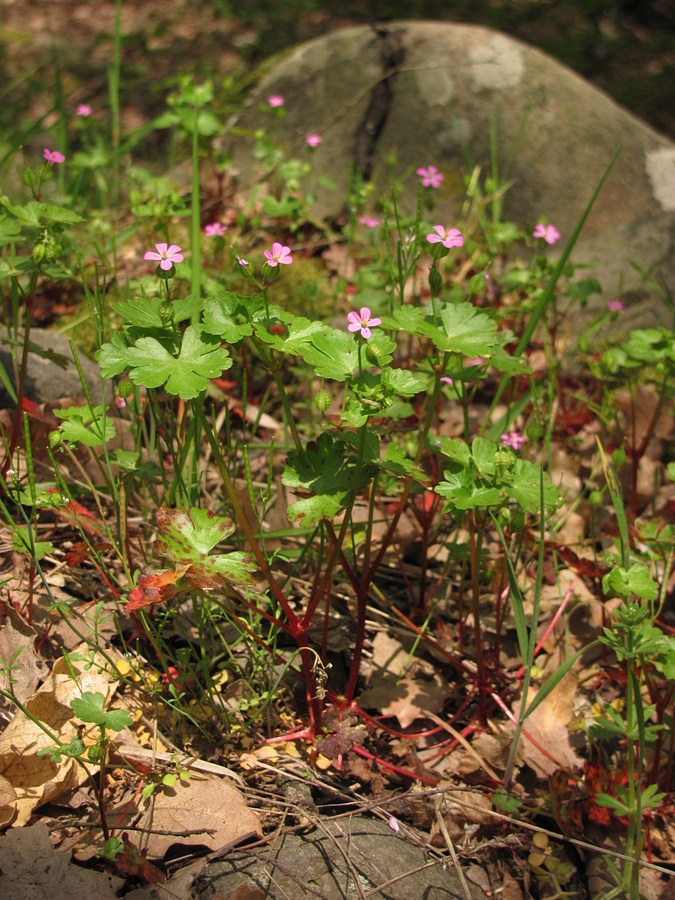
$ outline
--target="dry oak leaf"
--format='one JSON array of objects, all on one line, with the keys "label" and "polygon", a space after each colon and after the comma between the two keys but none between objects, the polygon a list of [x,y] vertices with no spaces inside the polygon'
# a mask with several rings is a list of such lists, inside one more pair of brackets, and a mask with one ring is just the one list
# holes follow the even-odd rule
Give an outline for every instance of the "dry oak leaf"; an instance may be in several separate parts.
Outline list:
[{"label": "dry oak leaf", "polygon": [[434,673],[430,678],[415,678],[409,675],[399,679],[388,675],[373,680],[371,684],[359,697],[359,705],[363,708],[377,709],[382,716],[396,716],[402,728],[406,728],[418,719],[423,718],[426,710],[437,714],[441,712],[446,701],[450,694],[450,687],[444,678],[438,673]]},{"label": "dry oak leaf", "polygon": [[[61,764],[54,763],[48,756],[37,756],[39,749],[55,746],[43,729],[19,710],[0,737],[0,773],[11,785],[16,793],[14,826],[25,825],[35,809],[84,783],[87,775],[74,759],[62,760]],[[25,702],[25,708],[65,745],[76,735],[78,723],[70,706],[70,701],[86,691],[101,692],[108,700],[116,688],[103,669],[106,660],[96,654],[93,665],[89,670],[84,670],[84,663],[70,657],[70,664],[77,680],[72,675],[64,659],[57,660],[52,671],[40,689]],[[87,744],[87,731],[83,738]]]}]

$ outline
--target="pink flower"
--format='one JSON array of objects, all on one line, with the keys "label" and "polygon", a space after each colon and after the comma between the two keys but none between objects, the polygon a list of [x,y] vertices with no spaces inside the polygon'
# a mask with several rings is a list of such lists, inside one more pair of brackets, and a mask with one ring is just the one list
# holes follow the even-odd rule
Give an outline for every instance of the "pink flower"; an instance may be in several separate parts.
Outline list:
[{"label": "pink flower", "polygon": [[82,117],[88,117],[93,113],[92,107],[88,104],[82,103],[77,106],[76,111],[76,115]]},{"label": "pink flower", "polygon": [[554,225],[545,225],[540,223],[536,225],[532,235],[536,238],[542,238],[547,244],[552,245],[556,243],[560,238],[560,234]]},{"label": "pink flower", "polygon": [[50,164],[59,164],[65,162],[65,156],[57,150],[50,150],[46,148],[43,151],[44,159]]},{"label": "pink flower", "polygon": [[236,256],[236,263],[241,267],[245,269],[251,268],[250,267],[251,263],[247,260],[238,256]]},{"label": "pink flower", "polygon": [[376,317],[371,317],[371,313],[370,309],[366,307],[362,307],[359,312],[354,311],[350,311],[347,316],[348,322],[348,331],[355,332],[360,331],[361,337],[368,340],[372,335],[371,328],[381,324],[381,319]]},{"label": "pink flower", "polygon": [[453,378],[448,376],[444,376],[439,380],[443,383],[447,384],[452,385],[454,382]]},{"label": "pink flower", "polygon": [[165,243],[155,243],[156,251],[147,251],[144,256],[144,260],[157,260],[161,269],[165,271],[169,271],[175,263],[183,262],[184,258],[181,252],[181,247],[173,244],[169,246]]},{"label": "pink flower", "polygon": [[611,312],[619,312],[624,310],[624,305],[622,301],[618,299],[614,299],[607,302],[607,309]]},{"label": "pink flower", "polygon": [[206,236],[214,237],[223,236],[228,227],[219,222],[212,222],[214,223],[207,224],[204,228],[204,232]]},{"label": "pink flower", "polygon": [[526,441],[526,437],[515,431],[514,431],[501,435],[501,441],[504,446],[509,447],[517,451],[520,450]]},{"label": "pink flower", "polygon": [[280,264],[288,265],[292,263],[293,261],[290,248],[278,242],[274,242],[271,251],[267,250],[264,251],[264,255],[269,266],[274,268]]},{"label": "pink flower", "polygon": [[435,189],[439,188],[444,180],[444,175],[438,171],[437,167],[431,165],[427,167],[421,167],[416,170],[416,174],[420,176],[422,185],[424,187],[430,187]]},{"label": "pink flower", "polygon": [[447,230],[441,225],[433,226],[435,234],[427,234],[427,241],[433,244],[440,243],[446,248],[458,247],[463,245],[464,241],[461,231],[455,228]]},{"label": "pink flower", "polygon": [[396,833],[400,832],[400,826],[398,820],[393,816],[391,816],[388,821],[388,825],[390,829]]},{"label": "pink flower", "polygon": [[366,215],[362,215],[357,217],[357,221],[365,226],[370,229],[378,227],[380,223],[380,219],[370,216]]},{"label": "pink flower", "polygon": [[307,144],[310,148],[315,148],[319,146],[323,141],[322,136],[316,133],[313,133],[306,135],[305,140]]},{"label": "pink flower", "polygon": [[285,98],[281,95],[271,95],[267,97],[267,101],[268,105],[272,108],[276,108],[283,107],[285,103]]},{"label": "pink flower", "polygon": [[114,401],[117,408],[122,409],[126,407],[126,401],[123,397],[119,396],[117,396]]}]

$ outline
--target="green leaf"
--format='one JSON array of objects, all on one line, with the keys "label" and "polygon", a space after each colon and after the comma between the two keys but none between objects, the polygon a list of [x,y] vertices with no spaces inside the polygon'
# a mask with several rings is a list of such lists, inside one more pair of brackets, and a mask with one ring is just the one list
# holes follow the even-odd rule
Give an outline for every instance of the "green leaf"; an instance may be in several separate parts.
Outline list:
[{"label": "green leaf", "polygon": [[125,355],[127,365],[130,369],[129,376],[134,383],[150,388],[156,388],[163,385],[168,393],[186,399],[194,398],[207,387],[210,379],[218,377],[223,371],[231,367],[232,361],[227,350],[221,347],[219,337],[204,334],[199,326],[189,326],[184,333],[178,358],[171,355],[157,339],[151,337],[139,338],[135,345],[127,349]]},{"label": "green leaf", "polygon": [[497,451],[497,445],[492,441],[481,436],[478,436],[473,439],[471,446],[471,451],[473,460],[478,470],[482,476],[491,476],[495,474],[496,469],[495,462],[495,458]]},{"label": "green leaf", "polygon": [[[366,358],[369,364],[382,368],[388,365],[391,361],[396,350],[396,344],[386,332],[381,329],[377,328],[372,332],[372,336],[367,342],[365,347],[366,353]],[[353,336],[351,340],[353,344]]]},{"label": "green leaf", "polygon": [[290,489],[311,491],[315,496],[301,499],[289,507],[289,517],[293,519],[304,519],[306,524],[316,523],[323,517],[334,517],[341,508],[350,491],[356,490],[366,484],[376,470],[374,465],[370,464],[358,468],[354,462],[345,459],[345,444],[326,432],[302,450],[289,452],[286,466],[282,475],[282,482]]},{"label": "green leaf", "polygon": [[424,484],[428,483],[429,479],[425,472],[409,458],[405,454],[402,448],[397,445],[392,443],[387,446],[384,458],[381,463],[381,468],[395,475],[404,476],[411,476],[416,479],[419,483]]},{"label": "green leaf", "polygon": [[240,317],[245,299],[235,294],[225,293],[224,295],[210,296],[204,301],[203,328],[205,332],[217,335],[223,340],[231,344],[236,344],[244,337],[253,334],[253,326],[249,321],[240,322],[236,319]]},{"label": "green leaf", "polygon": [[2,215],[0,218],[0,247],[17,241],[21,233],[21,228],[20,224],[17,220],[6,215]]},{"label": "green leaf", "polygon": [[658,584],[652,579],[646,566],[640,563],[635,563],[628,569],[616,567],[602,578],[603,591],[607,594],[615,594],[622,597],[628,597],[635,595],[648,600],[655,600],[658,595]]},{"label": "green leaf", "polygon": [[34,530],[32,533],[28,526],[17,526],[12,536],[12,547],[16,552],[28,554],[38,561],[42,559],[47,555],[53,552],[54,547],[52,543],[47,541],[37,541]]},{"label": "green leaf", "polygon": [[46,223],[73,224],[81,223],[85,220],[70,209],[33,200],[23,205],[13,205],[9,203],[4,204],[9,211],[24,225],[31,227],[38,228]]},{"label": "green leaf", "polygon": [[344,381],[352,377],[358,365],[358,350],[352,335],[342,331],[324,326],[322,330],[312,335],[311,343],[305,347],[302,355],[308,364],[312,366],[319,377],[329,378],[339,381]]},{"label": "green leaf", "polygon": [[461,353],[468,357],[490,357],[498,346],[498,338],[496,332],[496,324],[489,314],[474,307],[471,303],[463,302],[458,304],[447,304],[441,311],[441,317],[445,331],[445,336],[437,339],[437,346],[440,350]]},{"label": "green leaf", "polygon": [[52,444],[57,444],[63,441],[69,443],[80,443],[90,447],[95,447],[106,443],[115,436],[116,430],[110,419],[105,417],[103,406],[92,407],[84,406],[61,409],[54,409],[54,414],[57,418],[66,420],[59,428],[51,433]]},{"label": "green leaf", "polygon": [[163,328],[164,324],[160,312],[163,302],[155,298],[136,297],[111,303],[111,308],[128,323],[144,328]]},{"label": "green leaf", "polygon": [[[541,467],[529,461],[518,458],[508,477],[507,493],[527,512],[534,513],[538,511],[540,506],[540,487]],[[560,502],[560,495],[557,489],[550,481],[547,476],[544,476],[544,504],[546,509],[556,509]]]},{"label": "green leaf", "polygon": [[104,343],[97,352],[95,356],[99,364],[102,378],[111,378],[125,371],[127,367],[127,359],[126,355],[129,349],[129,345],[123,333],[117,332],[112,335],[110,342]]},{"label": "green leaf", "polygon": [[390,388],[397,394],[401,396],[408,397],[414,396],[425,389],[425,382],[408,370],[393,368],[385,368],[382,372],[382,384]]},{"label": "green leaf", "polygon": [[85,746],[83,741],[75,735],[68,744],[59,744],[56,746],[42,748],[36,752],[38,757],[48,756],[53,762],[57,764],[61,762],[61,757],[75,758],[83,755],[85,751]]},{"label": "green leaf", "polygon": [[256,327],[256,335],[275,349],[284,353],[296,355],[303,355],[304,349],[309,346],[313,336],[318,332],[328,329],[326,325],[316,320],[311,320],[290,314],[282,314],[280,317],[287,329],[286,335],[280,335],[269,331],[265,324],[261,323]]},{"label": "green leaf", "polygon": [[120,731],[129,726],[132,722],[130,714],[125,710],[112,710],[106,711],[104,707],[105,699],[104,695],[98,692],[84,692],[81,697],[71,700],[70,707],[78,718],[85,723],[97,725],[113,731]]},{"label": "green leaf", "polygon": [[503,495],[498,488],[482,486],[476,482],[470,470],[464,469],[458,472],[448,470],[444,472],[444,480],[436,486],[435,491],[447,500],[453,508],[462,510],[500,505],[503,501]]},{"label": "green leaf", "polygon": [[315,525],[324,518],[331,520],[343,509],[348,492],[344,491],[329,495],[323,494],[301,499],[288,506],[288,516],[290,521],[299,522],[306,526]]},{"label": "green leaf", "polygon": [[469,466],[471,462],[471,450],[468,444],[463,440],[459,438],[449,438],[445,437],[441,439],[439,448],[441,453],[463,466]]}]

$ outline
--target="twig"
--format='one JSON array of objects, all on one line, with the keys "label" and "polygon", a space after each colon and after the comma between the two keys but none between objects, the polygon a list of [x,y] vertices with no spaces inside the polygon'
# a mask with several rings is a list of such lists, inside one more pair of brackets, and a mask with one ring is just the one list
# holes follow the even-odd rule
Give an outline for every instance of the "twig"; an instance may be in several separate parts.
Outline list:
[{"label": "twig", "polygon": [[[472,900],[471,892],[459,862],[455,849],[444,820],[439,808],[439,804],[437,801],[435,813],[437,822],[439,826],[453,862],[457,875],[462,887],[466,900]],[[442,802],[442,798],[438,799]]]}]

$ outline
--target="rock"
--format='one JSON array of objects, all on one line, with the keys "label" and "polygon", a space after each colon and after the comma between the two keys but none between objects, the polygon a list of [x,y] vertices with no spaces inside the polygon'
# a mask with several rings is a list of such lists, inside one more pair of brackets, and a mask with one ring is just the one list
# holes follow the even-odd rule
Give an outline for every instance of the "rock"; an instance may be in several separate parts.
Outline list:
[{"label": "rock", "polygon": [[[432,164],[446,175],[431,219],[448,227],[455,224],[465,193],[463,177],[477,164],[489,175],[492,131],[496,137],[499,177],[513,183],[504,200],[504,215],[530,232],[538,221],[552,221],[567,240],[617,149],[621,154],[594,207],[571,259],[592,264],[605,292],[595,305],[620,296],[628,310],[621,318],[645,326],[672,321],[658,286],[644,280],[630,264],[630,260],[647,270],[665,291],[675,295],[675,145],[627,112],[600,91],[542,52],[494,31],[475,26],[426,22],[402,22],[376,28],[356,27],[300,45],[272,62],[260,81],[252,103],[236,121],[238,133],[263,128],[289,152],[314,163],[308,186],[316,195],[315,214],[333,220],[342,214],[351,172],[356,167],[382,191],[399,175]],[[244,189],[251,187],[260,173],[252,166],[250,141],[233,136],[230,146],[234,168]],[[286,97],[285,118],[276,121],[258,103],[272,93]],[[413,210],[417,187],[413,174],[401,202],[408,213]],[[304,143],[305,134],[319,132],[324,142],[313,152]],[[334,180],[334,190],[320,182],[325,175]],[[397,158],[392,170],[386,163],[392,153]]]},{"label": "rock", "polygon": [[[38,328],[30,328],[30,342],[43,350],[41,352],[30,352],[25,390],[25,397],[39,404],[66,398],[84,398],[84,392],[67,337],[60,333]],[[22,350],[21,345],[15,349],[9,343],[5,333],[0,339],[0,364],[5,370],[12,384],[16,387]],[[101,404],[101,381],[98,365],[79,353],[78,357],[84,374],[93,404]],[[14,403],[4,387],[0,382],[0,408],[14,407]],[[106,385],[106,401],[110,401],[111,391],[109,381]],[[16,352],[17,366],[15,371],[14,352]],[[19,332],[18,340],[22,340],[23,333]]]},{"label": "rock", "polygon": [[[249,852],[233,851],[223,860],[210,863],[193,884],[193,896],[203,900],[215,897],[264,897],[272,900],[304,900],[308,897],[317,896],[330,900],[363,895],[391,900],[406,900],[423,897],[434,900],[466,897],[448,859],[446,869],[441,860],[430,866],[422,848],[395,834],[384,822],[356,815],[338,820],[324,820],[320,829],[307,834],[288,833],[279,835],[272,845]],[[483,892],[469,884],[472,897],[484,897]]]}]

